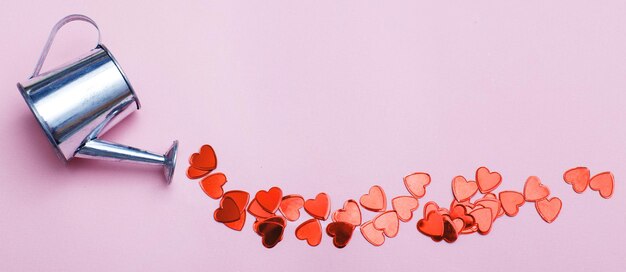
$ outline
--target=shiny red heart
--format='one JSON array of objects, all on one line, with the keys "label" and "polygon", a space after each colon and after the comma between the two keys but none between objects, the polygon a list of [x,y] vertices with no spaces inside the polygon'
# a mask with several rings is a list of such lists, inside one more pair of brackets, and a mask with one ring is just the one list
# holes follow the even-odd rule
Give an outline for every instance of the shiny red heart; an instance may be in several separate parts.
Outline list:
[{"label": "shiny red heart", "polygon": [[309,199],[305,201],[304,206],[305,211],[310,214],[313,218],[321,220],[326,220],[330,213],[330,201],[326,193],[320,193],[313,199]]},{"label": "shiny red heart", "polygon": [[214,213],[214,218],[217,222],[224,223],[228,223],[236,221],[241,218],[241,213],[238,206],[236,204],[235,200],[228,198],[224,198],[219,208],[216,209]]},{"label": "shiny red heart", "polygon": [[431,178],[429,174],[425,173],[418,172],[407,176],[404,179],[404,184],[408,191],[412,195],[416,198],[422,198],[426,193],[426,186],[430,184]]},{"label": "shiny red heart", "polygon": [[563,174],[563,178],[566,183],[572,185],[573,190],[577,193],[581,193],[585,191],[589,184],[590,180],[590,170],[586,167],[578,167],[568,170]]},{"label": "shiny red heart", "polygon": [[548,197],[550,193],[549,188],[543,185],[538,177],[534,176],[530,176],[527,180],[524,187],[524,194],[525,200],[531,202],[543,199]]},{"label": "shiny red heart", "polygon": [[219,199],[223,194],[223,186],[227,181],[226,176],[222,173],[214,173],[204,178],[200,181],[200,185],[203,191],[210,197],[214,199]]},{"label": "shiny red heart", "polygon": [[270,213],[275,213],[279,206],[282,198],[282,190],[277,187],[272,187],[267,191],[261,190],[256,193],[255,198],[260,206],[266,211]]},{"label": "shiny red heart", "polygon": [[362,219],[361,211],[358,204],[355,200],[350,199],[345,202],[342,209],[337,210],[333,213],[332,218],[334,222],[346,222],[351,224],[357,226],[361,225]]},{"label": "shiny red heart", "polygon": [[203,145],[201,148],[199,153],[195,153],[191,155],[190,160],[190,165],[197,169],[206,171],[210,171],[214,170],[217,166],[217,160],[216,155],[213,149],[210,145]]},{"label": "shiny red heart", "polygon": [[613,193],[614,185],[614,178],[612,173],[608,172],[605,172],[598,174],[591,178],[589,185],[591,189],[595,191],[599,191],[600,195],[604,198],[607,199],[611,197]]},{"label": "shiny red heart", "polygon": [[477,168],[476,175],[475,174],[477,184],[479,189],[482,194],[487,193],[493,190],[499,186],[502,180],[501,175],[497,172],[491,172],[488,168],[484,167]]},{"label": "shiny red heart", "polygon": [[344,248],[349,242],[352,236],[354,230],[354,226],[348,223],[344,222],[333,222],[328,224],[326,228],[326,234],[333,238],[333,243],[335,247],[340,248]]},{"label": "shiny red heart", "polygon": [[361,196],[360,201],[361,206],[368,210],[376,212],[383,211],[386,209],[386,197],[383,189],[380,186],[376,185],[370,188],[368,194]]},{"label": "shiny red heart", "polygon": [[316,246],[320,244],[322,237],[322,228],[319,220],[315,219],[309,219],[300,225],[296,228],[295,233],[297,239],[302,240],[306,240],[310,246]]}]

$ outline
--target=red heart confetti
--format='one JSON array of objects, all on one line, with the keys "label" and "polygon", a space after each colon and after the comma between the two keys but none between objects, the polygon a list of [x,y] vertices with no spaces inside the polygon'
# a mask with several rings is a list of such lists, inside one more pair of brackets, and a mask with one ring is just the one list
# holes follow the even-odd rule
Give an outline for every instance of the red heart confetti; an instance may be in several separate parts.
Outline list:
[{"label": "red heart confetti", "polygon": [[300,216],[300,210],[303,206],[305,201],[302,196],[298,195],[288,195],[283,197],[279,206],[279,210],[287,220],[292,221],[297,221]]},{"label": "red heart confetti", "polygon": [[573,190],[577,193],[581,193],[585,191],[589,184],[590,180],[590,170],[586,167],[576,167],[565,172],[563,176],[565,182],[572,185]]},{"label": "red heart confetti", "polygon": [[315,218],[319,220],[325,220],[328,218],[330,211],[330,201],[325,193],[319,193],[314,199],[310,199],[304,202],[304,207],[305,211]]},{"label": "red heart confetti", "polygon": [[223,193],[223,186],[227,181],[226,176],[222,173],[216,173],[208,176],[204,178],[200,181],[200,185],[203,191],[210,197],[214,199],[218,199],[222,197]]},{"label": "red heart confetti", "polygon": [[603,198],[607,199],[611,197],[613,193],[614,185],[614,178],[611,172],[603,172],[592,177],[590,181],[589,186],[593,191],[598,191]]},{"label": "red heart confetti", "polygon": [[491,172],[487,167],[481,167],[477,169],[475,178],[479,189],[482,194],[487,193],[493,190],[499,186],[502,180],[501,175],[497,172]]},{"label": "red heart confetti", "polygon": [[386,197],[383,189],[380,186],[376,185],[370,188],[368,194],[361,196],[360,201],[361,206],[368,210],[375,212],[384,211],[386,208]]},{"label": "red heart confetti", "polygon": [[357,202],[351,199],[345,202],[342,209],[335,211],[332,216],[332,220],[335,222],[346,222],[351,224],[357,226],[361,225],[362,217],[360,209]]},{"label": "red heart confetti", "polygon": [[322,237],[322,228],[319,220],[315,219],[309,219],[296,228],[295,232],[297,239],[302,240],[306,240],[309,245],[314,247],[320,244]]},{"label": "red heart confetti", "polygon": [[[282,241],[288,220],[295,221],[300,218],[302,208],[313,218],[306,220],[295,229],[295,237],[314,247],[320,244],[322,239],[322,226],[320,220],[326,220],[330,213],[330,199],[326,193],[319,193],[314,199],[304,200],[300,195],[292,194],[283,197],[282,190],[274,186],[267,191],[259,190],[250,202],[250,193],[238,190],[222,191],[227,182],[226,176],[222,173],[209,174],[217,165],[214,151],[208,144],[201,148],[199,153],[192,154],[187,174],[190,179],[202,178],[199,183],[203,191],[212,198],[219,199],[219,206],[213,214],[215,220],[236,231],[242,230],[246,221],[246,211],[255,217],[256,221],[252,225],[253,229],[262,239],[263,247],[272,248]],[[455,242],[463,235],[475,233],[486,235],[493,229],[494,223],[501,215],[516,216],[525,202],[535,202],[535,207],[540,217],[547,223],[553,223],[559,215],[562,208],[562,200],[557,197],[550,197],[550,191],[547,186],[543,185],[538,177],[532,176],[527,179],[522,193],[510,190],[504,190],[497,194],[492,192],[502,183],[501,173],[491,171],[486,167],[481,167],[476,170],[476,181],[468,181],[462,176],[456,176],[452,181],[452,192],[454,197],[448,209],[441,207],[434,201],[429,201],[424,205],[422,219],[419,219],[416,226],[418,231],[436,242],[445,241],[449,243]],[[332,222],[327,224],[325,231],[332,239],[334,247],[345,248],[351,239],[356,226],[360,226],[360,231],[365,240],[375,246],[382,246],[386,239],[398,235],[400,222],[409,222],[418,206],[418,198],[424,197],[426,192],[425,188],[431,183],[431,176],[426,173],[418,172],[404,177],[404,185],[412,196],[399,196],[392,199],[392,210],[386,211],[386,196],[382,187],[375,185],[358,201],[366,209],[378,213],[374,218],[363,223],[359,203],[351,199],[345,202],[342,208],[335,211],[332,215]],[[614,177],[611,172],[602,172],[590,178],[590,171],[585,167],[578,167],[567,170],[562,177],[577,193],[581,193],[588,187],[597,192],[604,198],[611,198],[614,188]],[[474,201],[470,200],[480,191],[482,196]],[[284,216],[276,216],[277,210]]]},{"label": "red heart confetti", "polygon": [[418,172],[407,176],[404,179],[404,184],[408,191],[412,195],[416,198],[422,198],[426,193],[426,186],[430,184],[431,180],[430,175],[426,173]]},{"label": "red heart confetti", "polygon": [[527,180],[524,187],[524,194],[525,200],[531,202],[543,199],[549,196],[550,192],[548,188],[542,184],[539,178],[535,176],[530,176]]}]

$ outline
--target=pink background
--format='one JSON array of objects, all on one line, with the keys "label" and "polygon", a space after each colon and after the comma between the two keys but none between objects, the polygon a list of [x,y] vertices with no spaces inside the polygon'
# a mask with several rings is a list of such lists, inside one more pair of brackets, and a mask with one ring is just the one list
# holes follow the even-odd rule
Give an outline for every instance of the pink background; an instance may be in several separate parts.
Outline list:
[{"label": "pink background", "polygon": [[[385,271],[481,270],[531,271],[555,269],[563,271],[621,271],[626,264],[626,205],[623,179],[626,175],[626,8],[624,1],[509,1],[400,1],[384,4],[379,1],[210,1],[107,1],[1,1],[0,6],[0,82],[5,90],[0,103],[0,271],[198,271],[353,271],[358,269]],[[196,183],[184,176],[188,156],[206,142],[216,147],[220,169],[230,177],[225,189],[243,189],[252,192],[276,185],[309,198],[322,191],[330,194],[335,210],[348,198],[357,198],[377,183],[391,196],[407,194],[400,179],[413,171],[428,171],[434,179],[421,203],[434,200],[445,206],[451,201],[450,179],[458,173],[471,178],[477,166],[485,165],[504,174],[502,189],[521,190],[527,175],[538,175],[565,204],[560,216],[553,224],[543,223],[532,205],[526,204],[516,218],[499,218],[490,236],[466,235],[454,244],[435,243],[415,230],[416,219],[401,225],[399,235],[379,248],[369,245],[357,231],[348,248],[336,250],[327,236],[316,249],[293,237],[295,223],[288,225],[284,241],[271,251],[262,247],[248,220],[243,232],[231,231],[211,219],[217,202],[207,198]],[[172,186],[166,186],[156,168],[89,161],[73,161],[65,166],[57,159],[14,85],[29,76],[53,23],[69,13],[85,13],[100,23],[104,43],[112,50],[130,78],[144,107],[106,135],[108,139],[161,152],[175,139],[180,140],[179,163]],[[590,189],[579,196],[561,178],[565,170],[578,165],[588,166],[593,173],[612,170],[617,180],[613,199],[605,200]],[[74,23],[63,30],[51,51],[48,68],[68,60],[92,47],[96,37],[89,25]]]}]

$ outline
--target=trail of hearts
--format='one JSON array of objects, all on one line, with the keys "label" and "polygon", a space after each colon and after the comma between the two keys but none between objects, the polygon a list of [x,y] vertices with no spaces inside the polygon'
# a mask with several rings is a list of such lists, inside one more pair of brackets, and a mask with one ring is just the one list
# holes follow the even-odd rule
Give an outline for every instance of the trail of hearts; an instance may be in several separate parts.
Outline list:
[{"label": "trail of hearts", "polygon": [[[284,231],[288,221],[294,222],[300,218],[302,208],[311,217],[296,228],[295,235],[297,239],[305,241],[311,246],[320,245],[324,231],[321,223],[330,217],[332,222],[327,225],[325,231],[337,248],[344,248],[352,238],[354,230],[359,227],[362,236],[374,246],[381,246],[387,238],[393,238],[398,234],[400,222],[410,222],[419,204],[419,200],[426,195],[426,188],[431,182],[430,174],[418,172],[406,176],[403,180],[409,195],[396,197],[391,200],[391,210],[387,210],[387,197],[382,187],[375,185],[357,201],[352,199],[346,201],[341,208],[331,213],[330,199],[326,193],[320,193],[314,198],[305,200],[302,196],[296,194],[284,195],[281,189],[277,187],[258,191],[251,200],[248,192],[236,190],[224,192],[223,187],[228,181],[224,173],[212,173],[217,167],[217,157],[211,145],[203,145],[198,152],[190,156],[187,176],[191,179],[200,179],[200,187],[210,197],[220,201],[219,206],[214,212],[214,220],[236,231],[242,231],[248,213],[254,217],[253,230],[260,236],[263,246],[271,248],[277,245],[283,239]],[[419,232],[429,237],[436,242],[445,241],[452,244],[462,235],[477,233],[485,235],[491,231],[495,221],[503,215],[513,217],[517,215],[521,206],[528,202],[533,203],[540,217],[547,223],[552,223],[558,216],[562,207],[562,201],[557,197],[550,197],[550,190],[538,177],[532,176],[527,179],[522,192],[507,190],[501,191],[497,195],[493,192],[502,182],[502,176],[497,172],[492,172],[486,167],[479,167],[472,181],[462,176],[453,177],[451,185],[454,198],[448,207],[440,207],[437,203],[430,201],[424,205],[422,219],[418,220],[416,227]],[[583,193],[587,187],[599,192],[600,196],[607,199],[612,196],[614,187],[614,176],[609,172],[603,172],[591,177],[589,169],[585,167],[576,167],[565,172],[562,179],[571,186],[576,193]],[[377,214],[370,220],[363,223],[361,207]],[[479,193],[482,197],[474,197]]]}]

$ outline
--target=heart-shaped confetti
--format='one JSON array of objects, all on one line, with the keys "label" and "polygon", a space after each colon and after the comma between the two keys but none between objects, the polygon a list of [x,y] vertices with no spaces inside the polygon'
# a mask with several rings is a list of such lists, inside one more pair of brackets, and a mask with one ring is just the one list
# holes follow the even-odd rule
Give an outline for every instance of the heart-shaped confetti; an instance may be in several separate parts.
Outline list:
[{"label": "heart-shaped confetti", "polygon": [[300,210],[303,206],[305,201],[302,196],[298,195],[288,195],[283,197],[279,206],[279,210],[287,220],[291,221],[295,221],[299,219],[300,215]]},{"label": "heart-shaped confetti", "polygon": [[478,190],[478,184],[474,181],[468,181],[462,176],[456,176],[452,181],[452,188],[453,194],[457,201],[462,202],[468,200],[475,195]]},{"label": "heart-shaped confetti", "polygon": [[[223,173],[210,173],[216,167],[209,167],[212,163],[216,166],[217,160],[210,157],[214,155],[213,149],[206,145],[197,153],[192,154],[187,175],[190,179],[201,178],[200,185],[203,191],[212,198],[220,199],[219,206],[212,214],[215,220],[236,231],[242,230],[245,224],[247,211],[256,218],[251,228],[262,238],[263,247],[272,248],[282,241],[287,220],[294,221],[299,220],[301,207],[314,218],[305,221],[296,228],[295,235],[298,240],[306,240],[310,246],[320,245],[322,238],[322,226],[319,220],[326,220],[330,213],[330,201],[327,193],[320,193],[313,199],[305,200],[299,195],[294,194],[283,197],[281,188],[273,187],[266,191],[259,191],[251,201],[249,192],[234,190],[223,193],[223,185],[228,181]],[[448,210],[431,201],[424,205],[423,219],[418,220],[416,227],[418,231],[436,242],[445,241],[449,243],[457,241],[461,234],[471,234],[477,232],[485,236],[490,232],[496,219],[505,214],[512,217],[518,214],[520,208],[526,201],[535,202],[535,208],[542,219],[549,223],[556,220],[562,208],[562,201],[557,197],[548,198],[551,191],[535,176],[529,177],[525,183],[523,193],[512,191],[503,191],[496,195],[493,191],[502,183],[502,176],[496,172],[492,172],[486,167],[479,167],[476,172],[476,181],[468,181],[462,176],[455,177],[452,182],[453,199]],[[332,214],[333,222],[326,226],[326,233],[331,237],[335,246],[339,248],[345,247],[349,242],[356,226],[360,226],[361,235],[372,245],[379,246],[388,238],[398,235],[400,222],[409,222],[419,204],[417,199],[425,195],[425,188],[430,182],[430,175],[418,172],[405,177],[403,183],[412,196],[398,196],[391,200],[393,210],[386,211],[386,196],[384,190],[378,185],[371,187],[368,193],[360,198],[360,204],[369,211],[380,212],[373,219],[362,224],[362,214],[358,203],[354,200],[347,200],[342,207]],[[563,176],[565,181],[579,194],[587,187],[599,192],[602,197],[611,198],[614,188],[614,176],[609,172],[604,172],[589,178],[591,172],[585,167],[578,167],[566,171]],[[483,193],[482,197],[472,202],[471,198],[479,191]],[[277,209],[284,216],[276,216]]]},{"label": "heart-shaped confetti", "polygon": [[474,219],[478,228],[477,230],[480,234],[484,235],[488,234],[491,229],[493,221],[492,220],[493,216],[492,215],[492,210],[488,208],[478,208],[470,213],[470,214]]},{"label": "heart-shaped confetti", "polygon": [[223,199],[225,198],[229,198],[233,199],[239,208],[240,212],[241,212],[245,211],[248,204],[249,198],[249,193],[248,193],[244,191],[236,190],[232,190],[223,194],[222,200]]},{"label": "heart-shaped confetti", "polygon": [[444,231],[444,223],[443,216],[435,210],[431,210],[424,218],[419,220],[417,224],[417,228],[419,232],[434,239],[441,239],[443,235]]},{"label": "heart-shaped confetti", "polygon": [[221,202],[220,207],[215,210],[214,214],[214,218],[217,222],[224,223],[228,223],[236,221],[241,218],[241,213],[238,206],[236,204],[235,200],[228,198],[224,198]]},{"label": "heart-shaped confetti", "polygon": [[550,199],[543,199],[535,202],[536,209],[539,214],[544,221],[548,223],[552,223],[558,216],[561,210],[562,206],[562,201],[558,197],[554,197]]},{"label": "heart-shaped confetti", "polygon": [[374,227],[372,222],[371,221],[367,221],[361,225],[360,230],[363,237],[371,244],[375,246],[381,246],[385,241],[385,235],[384,235],[382,230],[379,230]]},{"label": "heart-shaped confetti", "polygon": [[548,188],[542,184],[539,178],[535,176],[530,176],[527,180],[524,187],[524,196],[526,201],[532,202],[543,199],[549,196],[550,192]]},{"label": "heart-shaped confetti", "polygon": [[411,196],[398,196],[400,197],[393,198],[391,202],[392,202],[392,207],[397,213],[398,219],[403,222],[407,222],[411,220],[413,216],[413,212],[418,208],[418,200]]},{"label": "heart-shaped confetti", "polygon": [[281,241],[282,241],[285,225],[269,219],[258,223],[257,228],[257,234],[262,237],[262,244],[267,248],[272,248],[277,245]]},{"label": "heart-shaped confetti", "polygon": [[429,174],[425,173],[418,172],[407,176],[404,179],[404,184],[408,191],[412,195],[416,198],[422,198],[426,193],[426,186],[430,184],[431,178]]},{"label": "heart-shaped confetti", "polygon": [[512,217],[518,214],[520,208],[525,202],[524,195],[518,192],[512,191],[503,191],[499,193],[499,198],[503,209],[507,216]]},{"label": "heart-shaped confetti", "polygon": [[330,201],[328,197],[325,193],[319,193],[314,199],[310,199],[305,201],[304,206],[305,211],[310,214],[313,218],[321,220],[326,220],[330,213]]},{"label": "heart-shaped confetti", "polygon": [[607,199],[611,197],[613,193],[614,183],[614,178],[612,173],[608,172],[604,172],[596,175],[591,178],[589,185],[590,188],[595,191],[599,191],[600,195],[604,198]]},{"label": "heart-shaped confetti", "polygon": [[223,193],[223,189],[222,187],[227,181],[226,176],[222,173],[214,173],[204,178],[200,181],[200,185],[203,191],[210,197],[214,199],[218,199],[222,197]]},{"label": "heart-shaped confetti", "polygon": [[314,247],[320,244],[322,237],[322,228],[319,220],[315,219],[309,219],[300,225],[296,228],[295,233],[297,239],[302,240],[306,240],[309,245]]},{"label": "heart-shaped confetti", "polygon": [[497,172],[491,172],[487,167],[481,167],[477,169],[475,177],[479,189],[482,194],[487,193],[493,190],[499,186],[502,180],[501,175]]},{"label": "heart-shaped confetti", "polygon": [[333,243],[335,247],[340,248],[344,248],[349,242],[352,236],[354,230],[354,226],[348,223],[344,222],[333,222],[328,224],[326,230],[327,235],[333,238]]},{"label": "heart-shaped confetti", "polygon": [[565,182],[571,185],[573,189],[576,193],[580,193],[584,192],[589,184],[590,178],[590,170],[586,167],[578,167],[568,170],[563,174],[563,178]]},{"label": "heart-shaped confetti", "polygon": [[270,213],[275,213],[279,206],[282,199],[282,190],[277,187],[273,187],[266,191],[262,190],[257,192],[255,196],[255,199],[262,208],[266,211]]},{"label": "heart-shaped confetti", "polygon": [[345,202],[342,209],[337,210],[333,213],[332,218],[334,222],[346,222],[351,224],[357,226],[361,225],[362,219],[361,211],[358,204],[355,200],[350,199]]},{"label": "heart-shaped confetti", "polygon": [[387,237],[392,238],[396,236],[398,232],[399,228],[399,221],[397,213],[394,211],[389,211],[382,213],[377,216],[372,220],[374,228],[382,231]]},{"label": "heart-shaped confetti", "polygon": [[217,160],[216,155],[213,149],[210,145],[203,145],[201,148],[199,153],[194,153],[190,158],[190,162],[191,166],[197,169],[206,171],[210,171],[214,170],[217,166]]},{"label": "heart-shaped confetti", "polygon": [[380,186],[376,185],[370,188],[368,194],[361,196],[360,201],[361,206],[368,210],[375,212],[384,211],[386,208],[386,197],[383,189]]}]

